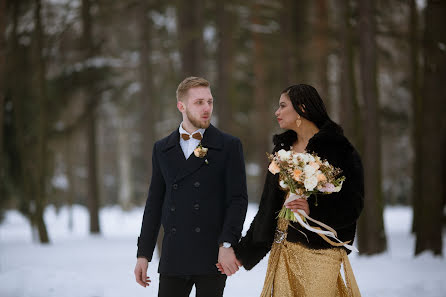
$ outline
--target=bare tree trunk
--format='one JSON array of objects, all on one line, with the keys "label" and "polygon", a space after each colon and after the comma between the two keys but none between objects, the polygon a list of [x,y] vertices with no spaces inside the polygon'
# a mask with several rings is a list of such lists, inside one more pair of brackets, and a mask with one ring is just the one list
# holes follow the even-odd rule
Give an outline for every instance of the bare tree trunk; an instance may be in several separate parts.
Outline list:
[{"label": "bare tree trunk", "polygon": [[280,23],[280,40],[282,45],[280,48],[280,61],[281,65],[280,80],[283,84],[282,89],[285,89],[286,87],[297,83],[295,80],[296,77],[295,72],[293,60],[295,51],[297,50],[292,26],[293,22],[293,17],[292,13],[294,10],[296,3],[292,0],[281,0],[282,5],[281,16],[279,19]]},{"label": "bare tree trunk", "polygon": [[37,178],[37,196],[35,200],[35,222],[38,230],[39,238],[41,243],[50,243],[43,216],[46,203],[48,168],[48,117],[47,112],[49,107],[47,103],[48,102],[46,88],[46,68],[43,55],[44,43],[43,27],[41,13],[41,0],[35,0],[35,6],[34,17],[35,21],[34,44],[34,60],[35,74],[34,81],[35,91],[37,96],[39,109],[38,126],[38,143],[37,147],[38,153],[36,170],[38,171]]},{"label": "bare tree trunk", "polygon": [[73,132],[69,132],[66,136],[65,145],[65,153],[66,173],[68,181],[68,196],[67,203],[69,215],[68,218],[68,228],[72,233],[74,229],[73,212],[73,205],[75,196],[75,192],[74,163],[74,155],[73,148],[74,144],[73,139]]},{"label": "bare tree trunk", "polygon": [[152,151],[153,145],[156,139],[156,129],[155,131],[156,121],[157,101],[154,95],[154,89],[152,66],[150,61],[151,45],[151,37],[152,23],[148,15],[149,11],[148,2],[143,0],[142,0],[138,6],[138,16],[140,43],[139,51],[140,55],[139,72],[139,82],[141,86],[140,99],[140,103],[142,112],[141,117],[141,133],[143,141],[144,160],[146,164],[147,180],[150,180],[151,172],[152,168],[151,163]]},{"label": "bare tree trunk", "polygon": [[132,184],[131,167],[131,154],[129,146],[130,146],[130,134],[128,122],[126,115],[119,111],[118,119],[120,123],[117,128],[118,148],[118,154],[119,182],[119,187],[118,200],[120,205],[123,210],[130,210],[131,206],[131,198],[133,190]]},{"label": "bare tree trunk", "polygon": [[6,9],[6,0],[0,0],[0,182],[0,195],[4,197],[4,176],[5,172],[3,158],[3,139],[4,107],[6,92],[5,80],[6,78],[6,54],[7,50],[6,37],[6,16],[7,18]]},{"label": "bare tree trunk", "polygon": [[328,96],[328,90],[329,86],[328,79],[328,56],[329,52],[328,43],[328,21],[327,4],[327,0],[317,0],[316,4],[316,14],[317,18],[316,29],[316,60],[317,66],[318,86],[317,88],[319,93],[323,99],[328,111],[330,111],[330,96]]},{"label": "bare tree trunk", "polygon": [[[99,216],[99,189],[97,180],[98,178],[98,171],[97,166],[98,160],[97,155],[96,116],[97,118],[96,112],[98,101],[94,94],[94,82],[90,81],[88,86],[86,86],[87,106],[86,129],[88,176],[88,206],[90,218],[90,233],[100,233]],[[83,47],[86,52],[85,59],[91,58],[94,54],[95,51],[93,42],[92,31],[91,1],[92,0],[82,0],[82,20],[83,30],[82,35]]]},{"label": "bare tree trunk", "polygon": [[341,124],[344,130],[345,135],[349,138],[358,150],[362,152],[362,128],[359,104],[358,101],[356,87],[356,82],[354,70],[354,58],[353,35],[353,30],[350,21],[352,13],[349,1],[337,1],[339,11],[341,12],[341,45],[340,90],[340,99],[342,108],[342,112],[340,114]]},{"label": "bare tree trunk", "polygon": [[[265,168],[267,164],[267,159],[264,153],[269,151],[270,131],[269,119],[272,115],[268,113],[270,104],[267,99],[267,81],[265,49],[264,50],[265,43],[263,34],[254,29],[262,25],[262,20],[261,15],[262,5],[257,1],[253,7],[253,15],[252,19],[253,29],[252,33],[253,45],[253,51],[254,97],[254,113],[253,133],[256,148],[255,153],[255,161],[261,168]],[[263,174],[258,176],[258,184],[260,185],[264,178]],[[260,197],[259,189],[256,193],[255,197]],[[256,187],[260,189],[261,187]]]},{"label": "bare tree trunk", "polygon": [[204,76],[202,63],[204,54],[203,29],[203,3],[198,0],[182,1],[184,0],[177,0],[177,17],[179,45],[182,68],[182,79],[188,76]]},{"label": "bare tree trunk", "polygon": [[281,0],[282,7],[279,19],[280,29],[280,53],[279,62],[281,66],[281,70],[279,74],[281,84],[283,89],[288,86],[301,83],[307,83],[307,81],[309,70],[309,57],[307,49],[308,39],[308,23],[309,7],[310,1],[306,0],[297,1],[289,0]]},{"label": "bare tree trunk", "polygon": [[220,129],[228,132],[232,131],[232,113],[231,94],[232,86],[233,60],[233,50],[234,44],[232,36],[233,29],[232,20],[233,18],[231,13],[228,8],[232,1],[216,1],[216,17],[218,36],[217,59],[217,91],[216,110],[218,117],[218,124]]},{"label": "bare tree trunk", "polygon": [[417,181],[421,180],[420,170],[421,166],[421,138],[422,134],[421,131],[422,105],[422,101],[420,96],[419,59],[419,49],[418,18],[417,6],[415,0],[410,0],[410,40],[411,74],[411,87],[413,118],[413,126],[412,141],[414,152],[414,156],[412,176],[412,197],[413,215],[412,232],[415,232],[421,208],[419,196],[421,197],[420,187],[417,185]]},{"label": "bare tree trunk", "polygon": [[[148,1],[141,0],[138,6],[138,19],[140,35],[140,41],[141,45],[139,48],[140,56],[139,79],[141,87],[140,98],[140,103],[143,111],[141,119],[141,133],[143,140],[144,159],[146,164],[147,180],[149,181],[152,174],[152,151],[153,145],[156,140],[156,128],[155,130],[157,119],[156,112],[158,109],[157,101],[154,95],[154,84],[152,79],[153,75],[152,70],[152,66],[150,61],[151,45],[151,39],[152,23],[148,14],[150,9]],[[161,254],[163,233],[162,227],[157,238],[157,248],[159,255]]]},{"label": "bare tree trunk", "polygon": [[364,134],[368,136],[364,140],[364,152],[363,156],[365,177],[365,197],[364,210],[359,221],[358,243],[361,253],[368,254],[374,254],[382,252],[386,250],[387,246],[383,220],[383,203],[381,179],[381,150],[379,104],[377,82],[377,48],[375,36],[375,9],[373,0],[359,0],[359,7],[360,50],[360,72],[362,92],[364,99]]},{"label": "bare tree trunk", "polygon": [[423,196],[415,198],[420,200],[420,211],[415,231],[416,237],[416,246],[415,251],[416,255],[424,251],[431,251],[437,255],[442,255],[442,241],[443,193],[443,167],[444,152],[445,134],[439,131],[444,127],[444,116],[446,112],[445,104],[446,96],[446,85],[444,81],[446,74],[446,56],[444,52],[446,43],[446,32],[438,28],[446,28],[446,2],[428,0],[425,12],[424,51],[423,102],[421,124],[421,155],[423,159],[420,165],[420,179],[415,186],[421,187],[419,193]]}]

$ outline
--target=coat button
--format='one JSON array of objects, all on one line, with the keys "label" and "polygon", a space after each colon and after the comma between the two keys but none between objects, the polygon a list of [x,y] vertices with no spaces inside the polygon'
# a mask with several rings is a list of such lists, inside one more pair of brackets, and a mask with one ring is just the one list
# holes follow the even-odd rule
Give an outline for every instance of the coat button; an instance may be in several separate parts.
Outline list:
[{"label": "coat button", "polygon": [[174,233],[172,234],[176,233],[176,228],[174,227],[171,228],[171,233]]},{"label": "coat button", "polygon": [[200,181],[199,183],[198,181],[194,183],[194,187],[199,187],[200,185]]},{"label": "coat button", "polygon": [[170,210],[173,212],[176,210],[175,206],[171,206]]},{"label": "coat button", "polygon": [[177,190],[178,188],[178,184],[173,184],[172,186],[174,190]]},{"label": "coat button", "polygon": [[200,206],[198,203],[195,203],[193,207],[194,207],[195,210],[199,210]]},{"label": "coat button", "polygon": [[201,231],[200,227],[196,227],[195,230],[196,233],[199,233]]}]

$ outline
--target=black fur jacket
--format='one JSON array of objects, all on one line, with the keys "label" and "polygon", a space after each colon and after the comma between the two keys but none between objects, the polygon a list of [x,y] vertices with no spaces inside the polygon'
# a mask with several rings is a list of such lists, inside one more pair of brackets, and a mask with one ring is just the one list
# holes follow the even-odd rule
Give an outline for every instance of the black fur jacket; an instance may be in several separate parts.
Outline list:
[{"label": "black fur jacket", "polygon": [[[310,217],[325,223],[335,229],[340,240],[353,242],[356,229],[356,222],[363,208],[364,183],[362,162],[358,153],[344,135],[340,127],[332,123],[327,123],[320,128],[319,132],[310,139],[306,148],[306,152],[315,152],[321,159],[325,159],[334,166],[341,168],[346,179],[340,192],[325,196],[319,195],[317,205],[313,195],[309,197]],[[280,189],[278,182],[279,174],[273,175],[268,170],[258,211],[247,233],[234,248],[237,257],[242,263],[246,270],[251,270],[270,250],[272,245],[277,222],[277,216],[283,204],[286,193]],[[307,230],[296,223],[288,229],[287,241],[294,242],[299,242],[310,248],[317,249],[333,248],[317,234]],[[273,141],[275,146],[273,152],[283,149],[288,150],[297,138],[297,134],[290,130],[274,136]],[[306,237],[298,231],[305,232]]]}]

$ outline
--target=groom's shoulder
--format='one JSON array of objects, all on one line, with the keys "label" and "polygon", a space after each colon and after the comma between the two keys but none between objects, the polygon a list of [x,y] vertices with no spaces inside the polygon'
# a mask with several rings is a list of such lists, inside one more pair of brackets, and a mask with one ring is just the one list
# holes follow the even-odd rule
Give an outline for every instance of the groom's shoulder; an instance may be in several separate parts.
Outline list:
[{"label": "groom's shoulder", "polygon": [[226,146],[227,145],[228,145],[241,143],[241,140],[237,137],[233,135],[223,131],[215,127],[214,128],[218,134],[219,133],[221,138]]},{"label": "groom's shoulder", "polygon": [[178,137],[180,136],[175,134],[179,134],[178,131],[179,130],[174,130],[168,135],[158,140],[154,143],[154,148],[157,149],[161,149],[161,150],[170,144],[173,144],[175,141],[176,136],[178,136]]}]

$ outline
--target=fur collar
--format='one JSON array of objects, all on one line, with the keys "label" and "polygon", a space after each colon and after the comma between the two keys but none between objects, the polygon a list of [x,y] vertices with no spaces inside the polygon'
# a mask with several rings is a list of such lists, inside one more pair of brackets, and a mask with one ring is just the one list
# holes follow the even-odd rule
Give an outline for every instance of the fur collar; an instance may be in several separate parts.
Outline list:
[{"label": "fur collar", "polygon": [[[327,148],[334,149],[337,151],[341,150],[344,151],[350,151],[354,148],[344,135],[341,127],[332,122],[327,122],[320,128],[318,133],[315,134],[309,141],[307,148],[307,152],[314,152],[318,153],[322,150],[326,150]],[[296,132],[292,130],[288,130],[283,133],[274,135],[273,138],[273,142],[275,147],[275,151],[283,148],[288,149],[296,140],[298,136]]]}]

